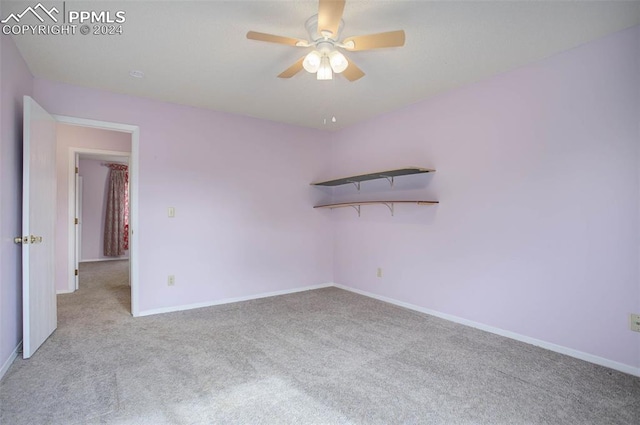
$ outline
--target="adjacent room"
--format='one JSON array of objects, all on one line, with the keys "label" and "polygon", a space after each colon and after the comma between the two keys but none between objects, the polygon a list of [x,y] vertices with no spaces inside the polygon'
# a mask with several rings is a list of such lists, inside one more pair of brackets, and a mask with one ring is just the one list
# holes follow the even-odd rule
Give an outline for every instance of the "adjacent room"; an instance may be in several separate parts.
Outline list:
[{"label": "adjacent room", "polygon": [[9,1],[0,3],[0,424],[395,424],[640,424],[640,1],[218,1]]}]

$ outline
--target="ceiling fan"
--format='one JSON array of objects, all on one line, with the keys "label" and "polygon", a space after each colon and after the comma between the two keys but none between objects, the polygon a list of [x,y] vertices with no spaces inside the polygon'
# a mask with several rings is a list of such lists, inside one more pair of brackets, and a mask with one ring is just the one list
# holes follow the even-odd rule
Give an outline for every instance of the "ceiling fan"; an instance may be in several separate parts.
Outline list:
[{"label": "ceiling fan", "polygon": [[361,36],[348,37],[339,42],[340,37],[344,24],[342,17],[345,5],[345,0],[319,0],[319,8],[318,13],[307,20],[305,26],[309,34],[309,40],[305,40],[251,31],[245,36],[249,39],[288,45],[298,47],[314,47],[312,51],[301,58],[291,66],[277,76],[281,78],[290,78],[304,69],[310,73],[315,73],[318,80],[331,80],[334,73],[341,73],[350,81],[355,81],[365,76],[364,72],[338,50],[343,49],[347,51],[359,51],[390,47],[399,47],[404,45],[405,39],[405,34],[403,30],[379,33]]}]

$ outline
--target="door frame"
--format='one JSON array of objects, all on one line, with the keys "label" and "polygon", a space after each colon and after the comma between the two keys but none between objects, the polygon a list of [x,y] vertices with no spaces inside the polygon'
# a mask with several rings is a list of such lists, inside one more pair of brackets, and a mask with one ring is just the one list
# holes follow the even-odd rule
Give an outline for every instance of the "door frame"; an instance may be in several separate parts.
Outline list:
[{"label": "door frame", "polygon": [[[75,270],[78,266],[80,260],[77,248],[81,243],[78,239],[78,227],[72,223],[78,218],[76,201],[78,196],[76,184],[76,174],[75,170],[78,158],[84,154],[108,157],[119,157],[127,159],[127,163],[131,162],[131,151],[115,151],[89,148],[69,147],[69,155],[68,162],[69,166],[68,173],[68,223],[71,223],[68,228],[68,261],[69,265],[68,272],[68,287],[63,293],[71,293],[78,289],[78,276],[75,275]],[[132,197],[130,195],[130,205]]]},{"label": "door frame", "polygon": [[[74,248],[74,268],[79,270],[79,263],[82,256],[82,220],[83,214],[82,210],[83,194],[83,178],[77,172],[74,176],[75,188],[74,198],[76,219],[78,217],[78,223],[75,227]],[[75,289],[79,290],[79,276],[74,276],[74,281]],[[78,161],[79,163],[79,154],[76,154]]]},{"label": "door frame", "polygon": [[[129,252],[131,299],[131,312],[134,317],[139,316],[139,243],[138,233],[139,213],[139,176],[138,172],[139,154],[139,127],[134,125],[87,119],[75,117],[58,115],[51,115],[60,123],[77,126],[122,132],[131,134],[131,148],[129,160],[129,172],[130,198],[129,209],[130,213],[129,234]],[[75,253],[70,252],[75,248],[70,242],[68,268],[69,276],[74,276],[75,267],[74,263]],[[75,207],[70,204],[76,202],[69,192],[70,214],[75,212]],[[75,178],[69,180],[70,187],[73,182],[75,188]],[[75,233],[75,226],[69,227]],[[75,282],[72,287],[75,291]]]}]

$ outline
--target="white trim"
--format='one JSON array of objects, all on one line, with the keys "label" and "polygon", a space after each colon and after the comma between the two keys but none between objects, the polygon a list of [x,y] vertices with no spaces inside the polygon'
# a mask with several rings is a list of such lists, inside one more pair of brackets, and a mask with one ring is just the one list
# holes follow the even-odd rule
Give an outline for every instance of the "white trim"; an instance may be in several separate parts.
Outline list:
[{"label": "white trim", "polygon": [[76,211],[76,201],[75,197],[76,187],[75,175],[76,159],[77,156],[83,154],[102,155],[111,157],[116,156],[130,159],[132,153],[128,151],[117,151],[75,147],[68,147],[68,162],[69,166],[68,171],[68,237],[68,285],[66,290],[59,290],[67,292],[57,292],[61,293],[75,292],[77,280],[74,272],[76,265],[75,259],[76,255],[76,242],[75,227],[72,223],[74,222]]},{"label": "white trim", "polygon": [[138,251],[139,247],[138,228],[138,216],[140,195],[139,194],[139,142],[140,132],[137,125],[131,134],[132,148],[129,165],[130,191],[130,202],[129,206],[130,210],[129,241],[130,280],[131,292],[131,312],[134,317],[139,316],[139,271],[138,264],[139,258]]},{"label": "white trim", "polygon": [[[79,270],[80,264],[80,260],[82,256],[82,238],[83,216],[82,210],[83,196],[83,177],[78,174],[74,175],[75,185],[74,199],[75,198],[74,208],[76,216],[79,220],[78,226],[74,227],[75,233],[73,241],[74,245],[74,267]],[[74,274],[74,290],[79,290],[79,274]],[[80,155],[76,153],[75,162],[75,166],[79,168],[79,161]]]},{"label": "white trim", "polygon": [[114,257],[108,258],[90,259],[82,260],[78,261],[81,263],[96,262],[110,261],[129,260],[129,259],[128,255],[127,257]]},{"label": "white trim", "polygon": [[[24,96],[23,105],[23,164],[22,187],[22,213],[21,211],[22,224],[21,235],[27,235],[31,232],[29,226],[30,214],[24,213],[30,210],[30,202],[28,190],[31,174],[29,156],[29,151],[24,149],[30,149],[30,143],[25,143],[26,140],[30,141],[31,131],[31,117],[34,100],[28,96]],[[27,319],[25,315],[29,312],[29,291],[28,283],[30,280],[29,255],[29,249],[27,244],[21,244],[22,274],[22,280],[21,284],[22,294],[22,319],[23,351],[26,344],[27,352],[30,352],[30,335],[31,319]]]},{"label": "white trim", "polygon": [[138,126],[134,125],[102,121],[61,115],[51,114],[56,120],[61,123],[73,125],[108,130],[119,131],[127,133],[132,133],[139,130]]},{"label": "white trim", "polygon": [[69,294],[75,292],[75,290],[63,289],[62,290],[58,290],[56,291],[56,295],[67,294]]},{"label": "white trim", "polygon": [[139,316],[139,282],[138,249],[139,245],[138,230],[138,218],[139,192],[138,188],[139,180],[139,148],[140,130],[138,126],[134,125],[124,124],[58,115],[52,115],[58,122],[73,125],[94,128],[125,132],[131,134],[131,150],[129,160],[130,196],[130,236],[129,240],[130,244],[130,259],[131,307],[131,312],[134,317]]},{"label": "white trim", "polygon": [[73,148],[69,148],[68,153],[68,221],[68,234],[67,238],[68,252],[68,268],[67,266],[68,283],[66,291],[73,292],[76,288],[76,282],[74,270],[75,268],[75,258],[76,254],[75,249],[75,225],[70,224],[74,222],[75,214],[75,194],[76,190],[75,185],[76,181],[75,179],[76,153]]},{"label": "white trim", "polygon": [[0,380],[1,380],[9,369],[13,362],[17,357],[22,347],[22,341],[20,341],[14,350],[9,357],[4,363],[0,369]]},{"label": "white trim", "polygon": [[334,284],[335,287],[362,295],[382,301],[402,307],[430,315],[495,334],[523,342],[562,354],[629,374],[640,377],[640,367],[635,367],[563,346],[530,337],[516,333],[451,315],[379,295],[339,284]]},{"label": "white trim", "polygon": [[226,304],[252,300],[263,298],[283,295],[335,286],[331,283],[321,284],[278,291],[257,294],[248,296],[229,298],[213,301],[185,305],[165,307],[161,308],[141,311],[138,316],[145,316],[180,311]]}]

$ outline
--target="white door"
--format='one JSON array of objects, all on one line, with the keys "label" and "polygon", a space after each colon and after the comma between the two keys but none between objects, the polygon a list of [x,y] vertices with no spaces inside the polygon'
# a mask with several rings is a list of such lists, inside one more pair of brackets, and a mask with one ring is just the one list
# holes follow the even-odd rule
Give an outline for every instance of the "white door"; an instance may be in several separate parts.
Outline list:
[{"label": "white door", "polygon": [[23,276],[23,358],[29,358],[57,327],[57,313],[54,271],[54,237],[56,197],[56,120],[30,97],[24,96],[23,165],[23,209],[22,220],[23,242],[22,246]]}]

